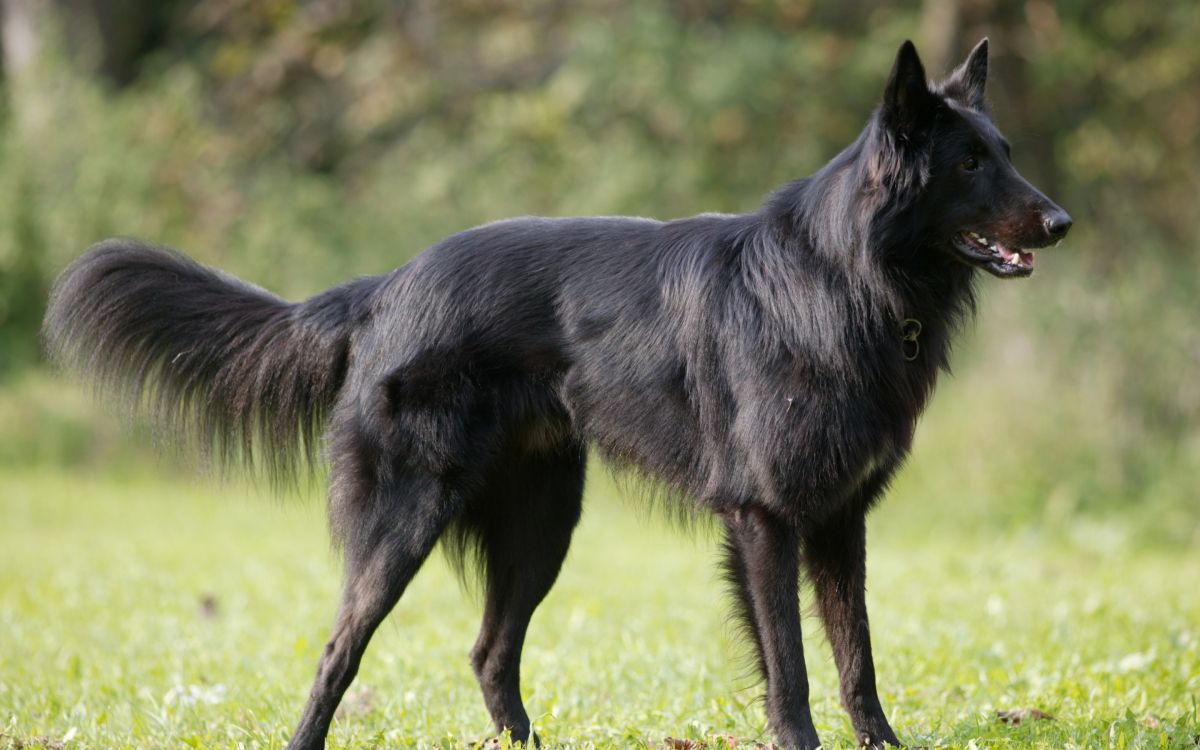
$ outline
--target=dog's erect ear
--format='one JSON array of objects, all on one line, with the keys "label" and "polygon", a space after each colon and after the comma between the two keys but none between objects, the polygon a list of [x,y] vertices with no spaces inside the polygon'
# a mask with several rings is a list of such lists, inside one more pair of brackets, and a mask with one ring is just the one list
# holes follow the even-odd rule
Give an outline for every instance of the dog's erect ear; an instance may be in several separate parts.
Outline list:
[{"label": "dog's erect ear", "polygon": [[885,122],[900,135],[907,137],[921,131],[933,117],[935,100],[928,87],[924,69],[912,41],[905,41],[899,50],[884,93],[882,108]]},{"label": "dog's erect ear", "polygon": [[974,48],[963,63],[949,76],[944,87],[947,94],[957,99],[972,109],[983,110],[986,105],[986,83],[988,67],[988,40],[985,36]]}]

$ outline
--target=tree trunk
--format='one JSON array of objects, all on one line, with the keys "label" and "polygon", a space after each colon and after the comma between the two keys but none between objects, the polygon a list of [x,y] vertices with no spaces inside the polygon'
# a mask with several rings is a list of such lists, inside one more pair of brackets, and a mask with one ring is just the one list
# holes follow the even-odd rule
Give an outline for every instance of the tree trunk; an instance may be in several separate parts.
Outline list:
[{"label": "tree trunk", "polygon": [[921,42],[921,54],[928,73],[935,77],[943,75],[953,66],[956,42],[960,36],[961,28],[961,14],[958,0],[923,0],[920,32]]}]

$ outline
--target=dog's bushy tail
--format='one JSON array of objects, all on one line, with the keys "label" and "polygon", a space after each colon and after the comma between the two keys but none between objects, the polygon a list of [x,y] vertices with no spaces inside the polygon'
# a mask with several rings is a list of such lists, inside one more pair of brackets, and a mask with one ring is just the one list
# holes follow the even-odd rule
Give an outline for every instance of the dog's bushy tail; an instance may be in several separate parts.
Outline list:
[{"label": "dog's bushy tail", "polygon": [[364,278],[330,290],[301,303],[291,303],[257,287],[200,264],[178,252],[118,238],[95,245],[69,267],[54,284],[42,330],[49,354],[61,364],[76,369],[98,386],[126,395],[132,408],[147,412],[172,435],[192,439],[220,463],[243,461],[263,470],[277,485],[296,478],[302,463],[314,463],[324,422],[343,382],[348,360],[352,327],[365,313],[369,295],[381,278]]}]

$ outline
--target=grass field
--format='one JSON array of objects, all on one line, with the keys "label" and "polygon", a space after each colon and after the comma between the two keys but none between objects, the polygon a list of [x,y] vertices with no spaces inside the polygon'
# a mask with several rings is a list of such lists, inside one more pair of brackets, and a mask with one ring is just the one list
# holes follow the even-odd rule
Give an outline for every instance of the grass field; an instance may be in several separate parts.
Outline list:
[{"label": "grass field", "polygon": [[[134,471],[118,477],[36,469],[0,474],[0,748],[282,747],[299,712],[334,610],[339,568],[326,540],[320,499],[278,501],[245,487]],[[970,528],[911,512],[918,499],[902,492],[872,517],[869,595],[882,697],[898,733],[912,745],[935,747],[1195,747],[1200,741],[1200,605],[1197,557],[1190,549],[1140,550],[1111,527],[1095,523],[1070,536]],[[704,530],[683,533],[619,500],[603,472],[594,472],[585,518],[560,582],[534,619],[524,664],[524,693],[539,732],[554,746],[589,748],[662,747],[667,738],[766,740],[762,708],[741,647],[733,639],[714,562],[715,535]],[[480,609],[439,557],[432,560],[375,639],[330,740],[331,748],[467,747],[488,735],[489,724],[466,660]],[[829,649],[812,617],[805,621],[815,720],[828,747],[848,747],[853,737],[839,708]],[[998,710],[1037,708],[1055,717],[1010,727],[997,719]]]}]

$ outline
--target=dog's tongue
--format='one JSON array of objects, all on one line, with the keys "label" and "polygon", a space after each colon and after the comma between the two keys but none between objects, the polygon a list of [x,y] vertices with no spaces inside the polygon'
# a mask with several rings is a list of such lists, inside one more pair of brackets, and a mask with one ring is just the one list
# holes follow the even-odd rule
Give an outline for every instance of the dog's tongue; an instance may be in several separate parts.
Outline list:
[{"label": "dog's tongue", "polygon": [[1011,250],[997,242],[996,247],[1005,263],[1012,265],[1018,265],[1024,267],[1032,267],[1034,260],[1034,253],[1030,251],[1023,252],[1018,250]]}]

